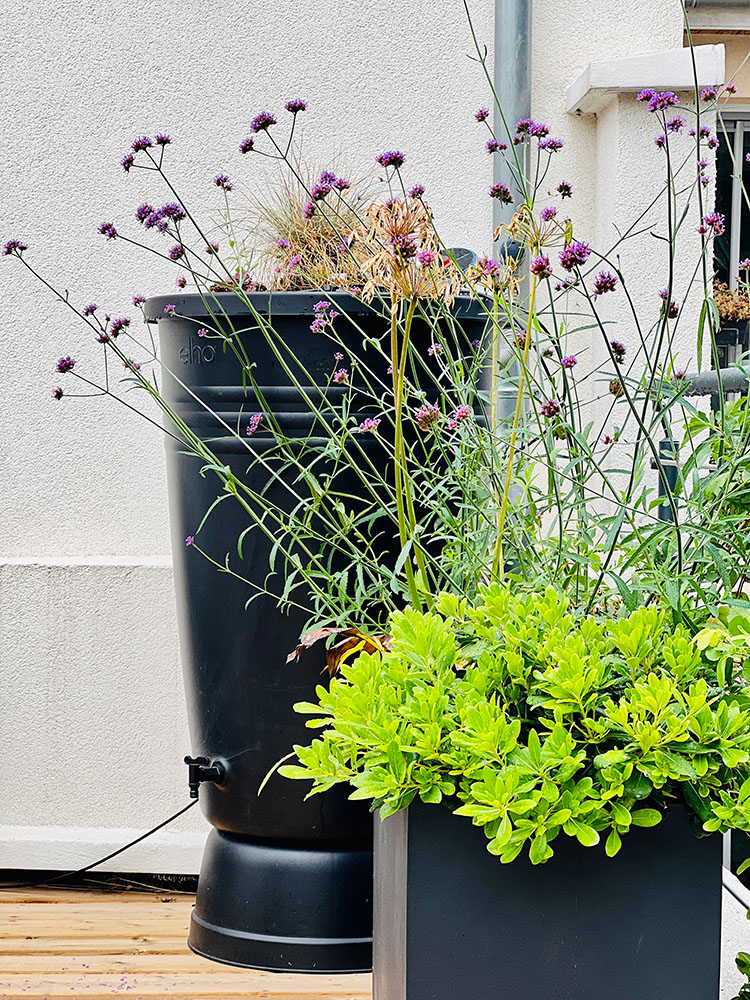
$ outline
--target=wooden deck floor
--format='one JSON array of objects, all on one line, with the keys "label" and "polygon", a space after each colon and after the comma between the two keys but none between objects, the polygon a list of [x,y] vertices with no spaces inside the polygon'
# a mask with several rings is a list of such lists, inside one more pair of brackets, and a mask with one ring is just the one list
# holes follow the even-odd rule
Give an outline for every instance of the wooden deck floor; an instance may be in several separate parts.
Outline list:
[{"label": "wooden deck floor", "polygon": [[367,975],[327,976],[277,974],[235,969],[204,960],[190,953],[185,942],[193,897],[189,895],[160,895],[138,892],[99,892],[53,890],[0,890],[0,1000],[31,998],[47,1000],[110,1000],[113,995],[133,1000],[229,1000],[236,997],[287,1000],[371,1000],[371,976]]}]

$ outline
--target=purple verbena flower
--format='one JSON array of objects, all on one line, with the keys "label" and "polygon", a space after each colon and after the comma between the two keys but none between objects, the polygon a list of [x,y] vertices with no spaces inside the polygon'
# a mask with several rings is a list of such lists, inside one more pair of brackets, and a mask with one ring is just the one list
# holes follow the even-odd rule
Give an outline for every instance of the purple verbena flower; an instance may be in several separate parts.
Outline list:
[{"label": "purple verbena flower", "polygon": [[176,286],[180,289],[184,289],[187,284],[187,279],[184,275],[179,275],[176,280]]},{"label": "purple verbena flower", "polygon": [[285,105],[285,110],[295,115],[298,113],[307,109],[307,102],[300,98],[289,100]]},{"label": "purple verbena flower", "polygon": [[477,122],[484,122],[488,118],[489,114],[489,109],[483,106],[476,111],[474,115]]},{"label": "purple verbena flower", "polygon": [[726,93],[732,95],[736,94],[737,90],[736,84],[732,80],[726,84],[725,89]]},{"label": "purple verbena flower", "polygon": [[490,187],[489,192],[490,197],[498,199],[503,204],[510,204],[514,201],[513,196],[509,188],[505,184],[499,183],[495,183]]},{"label": "purple verbena flower", "polygon": [[666,147],[667,138],[665,134],[661,134],[654,138],[654,143],[657,148],[662,149]]},{"label": "purple verbena flower", "polygon": [[576,267],[585,264],[591,252],[589,244],[581,241],[574,241],[570,245],[559,252],[559,258],[561,266],[567,271],[571,271]]},{"label": "purple verbena flower", "polygon": [[557,214],[557,208],[554,206],[547,206],[541,210],[540,217],[543,222],[548,222],[555,218]]},{"label": "purple verbena flower", "polygon": [[59,359],[56,365],[56,371],[59,373],[66,373],[72,370],[76,362],[72,357],[68,356]]},{"label": "purple verbena flower", "polygon": [[143,224],[148,217],[154,213],[154,207],[147,203],[143,203],[136,209],[135,216],[136,220],[140,223]]},{"label": "purple verbena flower", "polygon": [[532,118],[525,118],[516,122],[515,127],[515,133],[520,136],[524,136],[529,134],[531,127],[535,124]]},{"label": "purple verbena flower", "polygon": [[715,211],[704,216],[701,224],[697,229],[698,233],[705,234],[711,231],[713,235],[719,237],[725,232],[725,216],[721,213]]},{"label": "purple verbena flower", "polygon": [[618,278],[609,271],[603,270],[596,275],[594,282],[594,295],[597,296],[616,290]]},{"label": "purple verbena flower", "polygon": [[314,304],[313,309],[316,314],[326,311],[330,306],[330,302],[326,300],[320,300]]},{"label": "purple verbena flower", "polygon": [[155,226],[160,226],[164,221],[168,226],[168,222],[162,218],[161,211],[155,210],[145,217],[142,222],[144,228],[149,229]]},{"label": "purple verbena flower", "polygon": [[717,87],[711,86],[705,88],[701,90],[700,97],[702,101],[707,102],[715,100],[718,95]]},{"label": "purple verbena flower", "polygon": [[3,255],[7,256],[13,254],[19,255],[24,251],[28,249],[28,246],[18,239],[11,239],[6,242],[3,249]]},{"label": "purple verbena flower", "polygon": [[290,247],[290,242],[284,239],[280,239],[276,241],[275,246],[280,249],[285,249]]},{"label": "purple verbena flower", "polygon": [[318,184],[332,186],[336,180],[336,174],[329,170],[325,170],[320,173]]},{"label": "purple verbena flower", "polygon": [[208,330],[204,328],[200,328],[197,332],[197,336],[200,337],[204,337],[208,336]]},{"label": "purple verbena flower", "polygon": [[170,250],[168,256],[173,261],[177,261],[184,255],[185,251],[184,247],[180,244],[175,244]]},{"label": "purple verbena flower", "polygon": [[295,254],[297,255],[292,256],[288,262],[289,269],[293,269],[297,267],[300,263],[303,257],[299,254]]},{"label": "purple verbena flower", "polygon": [[750,258],[746,258],[739,262],[738,267],[741,270],[750,270]]},{"label": "purple verbena flower", "polygon": [[438,356],[444,354],[444,349],[442,345],[438,343],[432,343],[429,348],[427,352],[429,356]]},{"label": "purple verbena flower", "polygon": [[64,393],[62,388],[58,386],[53,390],[51,394],[54,399],[59,401],[63,397]]},{"label": "purple verbena flower", "polygon": [[558,416],[561,410],[560,405],[557,401],[550,399],[540,407],[541,414],[547,419],[552,419]]},{"label": "purple verbena flower", "polygon": [[659,293],[660,298],[663,300],[662,310],[662,314],[666,314],[667,318],[672,319],[677,318],[679,311],[679,305],[676,301],[669,298],[669,292],[667,288],[663,288]]},{"label": "purple verbena flower", "polygon": [[420,198],[425,194],[425,189],[423,185],[417,184],[408,192],[409,196],[414,199]]},{"label": "purple verbena flower", "polygon": [[572,197],[573,191],[572,185],[568,182],[563,180],[558,185],[556,189],[560,195],[562,199],[568,198]]},{"label": "purple verbena flower", "polygon": [[121,165],[124,172],[128,173],[135,161],[135,157],[133,153],[127,153],[121,160]]},{"label": "purple verbena flower", "polygon": [[126,359],[123,363],[123,367],[134,371],[138,371],[142,368],[140,364],[132,359]]},{"label": "purple verbena flower", "polygon": [[154,138],[154,143],[163,147],[171,143],[171,138],[169,135],[161,133],[157,133]]},{"label": "purple verbena flower", "polygon": [[334,354],[334,358],[336,361],[340,361],[344,360],[344,355],[340,352],[335,352]]},{"label": "purple verbena flower", "polygon": [[276,119],[270,112],[262,111],[252,120],[250,127],[251,131],[256,134],[261,131],[266,130],[271,126],[276,124]]},{"label": "purple verbena flower", "polygon": [[437,255],[432,251],[423,248],[417,255],[417,259],[420,265],[424,267],[431,266],[435,262]]},{"label": "purple verbena flower", "polygon": [[233,190],[233,186],[227,174],[222,173],[218,173],[213,180],[214,185],[228,192]]},{"label": "purple verbena flower", "polygon": [[312,201],[318,201],[324,199],[332,190],[330,185],[326,184],[319,184],[314,185],[311,191],[311,195]]},{"label": "purple verbena flower", "polygon": [[340,385],[349,385],[349,374],[346,368],[339,368],[333,375],[332,380],[335,384]]},{"label": "purple verbena flower", "polygon": [[188,547],[194,544],[194,535],[190,535],[185,538],[185,545]]},{"label": "purple verbena flower", "polygon": [[351,183],[346,178],[340,177],[336,177],[332,183],[332,187],[336,190],[340,192],[347,190],[351,187]]},{"label": "purple verbena flower", "polygon": [[133,306],[138,307],[146,302],[146,297],[141,295],[135,295],[132,299]]},{"label": "purple verbena flower", "polygon": [[573,355],[562,357],[561,363],[562,367],[567,369],[571,369],[577,365],[577,358]]},{"label": "purple verbena flower", "polygon": [[549,128],[546,124],[538,122],[532,122],[528,130],[529,135],[539,138],[543,138],[549,134]]},{"label": "purple verbena flower", "polygon": [[214,254],[218,254],[219,250],[219,246],[218,242],[210,242],[205,248],[204,252],[210,255]]},{"label": "purple verbena flower", "polygon": [[486,150],[488,154],[492,154],[506,150],[508,149],[507,143],[501,142],[494,138],[486,141]]},{"label": "purple verbena flower", "polygon": [[680,115],[677,115],[665,122],[665,129],[670,132],[679,132],[686,126],[686,121],[684,117]]},{"label": "purple verbena flower", "polygon": [[166,316],[172,317],[175,315],[176,307],[174,304],[169,304],[165,306],[163,311]]},{"label": "purple verbena flower", "polygon": [[121,317],[112,321],[109,331],[110,335],[113,339],[117,337],[121,333],[130,325],[131,321],[129,317]]},{"label": "purple verbena flower", "polygon": [[482,257],[476,262],[481,269],[483,274],[488,277],[493,277],[500,274],[502,270],[500,263],[495,259],[486,257]]},{"label": "purple verbena flower", "polygon": [[327,320],[324,315],[319,315],[314,319],[310,325],[311,332],[315,333],[319,333],[324,331],[327,324]]},{"label": "purple verbena flower", "polygon": [[255,141],[253,137],[248,137],[241,141],[239,147],[239,151],[244,154],[245,154],[253,150],[254,145],[254,141]]},{"label": "purple verbena flower", "polygon": [[648,100],[647,110],[652,113],[676,105],[680,103],[679,99],[676,94],[670,91],[663,92],[654,92],[649,101]]},{"label": "purple verbena flower", "polygon": [[379,418],[367,418],[358,426],[358,432],[360,433],[375,432],[379,426],[380,422],[381,422]]},{"label": "purple verbena flower", "polygon": [[316,209],[314,202],[310,199],[305,205],[302,212],[303,218],[308,220],[312,218],[315,213]]},{"label": "purple verbena flower", "polygon": [[251,414],[246,431],[246,436],[252,436],[257,430],[262,420],[262,412],[256,412]]},{"label": "purple verbena flower", "polygon": [[133,141],[131,148],[134,153],[145,150],[152,147],[153,143],[150,137],[146,136],[142,136]]},{"label": "purple verbena flower", "polygon": [[563,140],[556,138],[547,138],[539,141],[537,145],[538,149],[552,153],[561,150],[564,145]]},{"label": "purple verbena flower", "polygon": [[91,303],[84,307],[82,311],[83,316],[88,317],[94,315],[94,314],[98,308],[97,304]]},{"label": "purple verbena flower", "polygon": [[99,233],[103,235],[108,239],[115,239],[118,235],[114,224],[110,222],[104,222],[99,225],[98,229]]},{"label": "purple verbena flower", "polygon": [[647,88],[639,92],[636,98],[636,101],[643,103],[650,101],[656,94],[656,91],[652,88]]},{"label": "purple verbena flower", "polygon": [[396,150],[393,150],[382,153],[376,157],[376,162],[385,168],[392,167],[397,170],[404,164],[406,157],[401,151]]},{"label": "purple verbena flower", "polygon": [[538,278],[541,279],[549,278],[552,274],[550,263],[549,256],[542,254],[533,259],[530,266],[530,272]]}]

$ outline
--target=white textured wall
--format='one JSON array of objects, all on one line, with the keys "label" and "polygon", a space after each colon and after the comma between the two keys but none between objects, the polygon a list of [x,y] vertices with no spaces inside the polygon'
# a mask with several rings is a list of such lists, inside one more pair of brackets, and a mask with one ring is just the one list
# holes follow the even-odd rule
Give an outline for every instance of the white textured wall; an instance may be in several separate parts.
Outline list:
[{"label": "white textured wall", "polygon": [[[303,117],[305,152],[316,163],[333,156],[357,177],[383,149],[402,148],[408,156],[407,178],[426,184],[446,241],[489,246],[491,166],[472,112],[487,98],[480,77],[465,55],[471,49],[461,4],[451,0],[324,3],[320,0],[240,0],[208,7],[196,1],[22,2],[0,5],[0,243],[17,236],[29,244],[29,261],[70,291],[76,304],[96,301],[114,315],[131,314],[130,297],[171,290],[177,271],[155,257],[103,239],[95,229],[105,219],[134,234],[133,210],[143,199],[168,200],[143,171],[121,172],[119,160],[136,134],[164,130],[174,136],[168,163],[188,204],[211,213],[220,204],[210,180],[223,169],[238,183],[237,201],[259,189],[263,161],[236,151],[253,115],[299,94],[311,103]],[[24,760],[24,768],[1,768],[0,783],[0,865],[77,865],[134,828],[145,829],[179,806],[186,794],[182,756],[188,748],[169,576],[164,474],[160,434],[115,405],[102,400],[51,400],[54,385],[72,386],[53,372],[55,359],[70,352],[82,367],[96,364],[99,345],[12,260],[0,259],[0,332],[3,344],[3,432],[0,436],[0,593],[3,633],[0,708],[0,749]],[[181,846],[132,855],[135,869],[196,870],[198,859],[193,834],[205,826],[195,812],[176,829],[186,831]],[[492,3],[482,0],[474,12],[480,34],[492,39]],[[78,772],[75,782],[65,778],[72,763]]]}]

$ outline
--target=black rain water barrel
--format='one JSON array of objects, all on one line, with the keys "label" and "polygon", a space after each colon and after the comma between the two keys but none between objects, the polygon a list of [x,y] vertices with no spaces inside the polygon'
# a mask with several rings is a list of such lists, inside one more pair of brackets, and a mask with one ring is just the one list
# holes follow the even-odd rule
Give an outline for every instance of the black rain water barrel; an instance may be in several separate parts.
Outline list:
[{"label": "black rain water barrel", "polygon": [[[207,841],[189,933],[189,946],[200,955],[228,964],[281,971],[334,972],[368,971],[371,967],[372,929],[372,836],[369,810],[340,787],[304,802],[307,786],[273,775],[259,796],[259,786],[270,769],[298,743],[310,742],[304,718],[293,712],[293,703],[313,698],[326,657],[322,647],[305,652],[296,664],[285,665],[287,654],[295,647],[306,617],[304,611],[281,611],[273,596],[263,595],[245,606],[253,592],[230,575],[221,573],[186,543],[222,489],[216,475],[200,476],[201,461],[167,438],[168,488],[180,645],[193,754],[222,762],[226,773],[221,783],[201,785],[203,813],[214,828]],[[242,443],[227,434],[199,402],[204,401],[243,434],[250,414],[260,409],[252,391],[243,385],[241,364],[219,339],[198,336],[199,328],[219,325],[236,333],[253,365],[253,376],[283,429],[290,436],[310,433],[310,413],[244,302],[233,293],[183,294],[150,298],[145,315],[159,326],[163,393],[174,410],[236,476],[257,490],[268,489],[279,504],[285,504],[286,490],[258,465],[248,472],[248,454]],[[254,309],[270,318],[282,344],[303,359],[312,386],[328,386],[338,348],[328,337],[310,332],[314,303],[323,297],[316,292],[250,293]],[[236,551],[237,540],[251,519],[231,497],[218,505],[195,540],[219,562]],[[243,559],[232,562],[239,572],[258,583],[266,579],[271,541],[254,529],[244,539]],[[388,338],[387,323],[364,303],[349,295],[328,295],[372,337]],[[468,342],[481,336],[486,309],[462,297],[455,307]],[[336,330],[355,356],[363,356],[362,334],[341,320]],[[265,420],[251,438],[255,455],[275,445]],[[432,338],[428,326],[416,324],[415,343],[425,359]],[[387,381],[387,362],[370,347],[363,350]],[[387,461],[381,445],[370,435],[367,446],[382,464]],[[164,315],[166,305],[174,305],[174,316]]]}]

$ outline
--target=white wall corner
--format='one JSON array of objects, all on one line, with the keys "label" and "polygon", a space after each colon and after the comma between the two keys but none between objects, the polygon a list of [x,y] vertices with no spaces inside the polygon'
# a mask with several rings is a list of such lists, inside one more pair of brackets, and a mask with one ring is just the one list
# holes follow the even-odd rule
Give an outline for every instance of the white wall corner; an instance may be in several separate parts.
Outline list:
[{"label": "white wall corner", "polygon": [[[567,90],[567,110],[569,114],[597,115],[618,93],[637,92],[646,87],[679,92],[693,91],[695,83],[693,60],[689,47],[642,55],[592,62]],[[724,44],[697,46],[693,49],[698,86],[703,87],[723,84],[725,76],[725,57]]]}]

